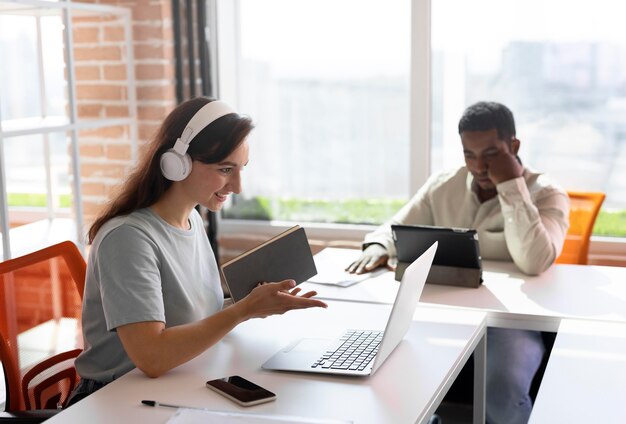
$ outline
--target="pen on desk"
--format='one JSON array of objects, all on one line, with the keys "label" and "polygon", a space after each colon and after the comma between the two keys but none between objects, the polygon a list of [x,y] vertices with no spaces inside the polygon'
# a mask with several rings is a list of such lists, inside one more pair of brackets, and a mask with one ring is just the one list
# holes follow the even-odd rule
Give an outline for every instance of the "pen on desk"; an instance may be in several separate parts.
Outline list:
[{"label": "pen on desk", "polygon": [[178,409],[178,408],[193,409],[205,409],[203,408],[193,407],[163,403],[157,401],[151,400],[142,400],[141,403],[148,406],[157,407],[166,407]]}]

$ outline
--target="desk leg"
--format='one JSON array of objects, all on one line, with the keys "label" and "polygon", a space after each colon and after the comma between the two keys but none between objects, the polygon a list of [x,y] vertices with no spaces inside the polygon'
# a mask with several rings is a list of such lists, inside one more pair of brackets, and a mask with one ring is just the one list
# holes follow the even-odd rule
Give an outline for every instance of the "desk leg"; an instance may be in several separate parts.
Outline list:
[{"label": "desk leg", "polygon": [[478,343],[474,351],[474,382],[473,405],[473,420],[474,424],[485,424],[485,410],[486,388],[486,332],[485,332]]}]

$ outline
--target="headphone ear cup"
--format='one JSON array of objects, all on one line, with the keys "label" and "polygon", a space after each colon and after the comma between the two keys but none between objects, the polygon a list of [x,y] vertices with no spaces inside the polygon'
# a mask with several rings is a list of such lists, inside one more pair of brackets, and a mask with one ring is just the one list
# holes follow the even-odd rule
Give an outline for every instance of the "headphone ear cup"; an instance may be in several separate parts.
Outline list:
[{"label": "headphone ear cup", "polygon": [[192,168],[192,162],[191,157],[187,154],[182,155],[173,149],[170,149],[162,154],[160,160],[160,166],[163,176],[170,181],[181,181],[188,177]]}]

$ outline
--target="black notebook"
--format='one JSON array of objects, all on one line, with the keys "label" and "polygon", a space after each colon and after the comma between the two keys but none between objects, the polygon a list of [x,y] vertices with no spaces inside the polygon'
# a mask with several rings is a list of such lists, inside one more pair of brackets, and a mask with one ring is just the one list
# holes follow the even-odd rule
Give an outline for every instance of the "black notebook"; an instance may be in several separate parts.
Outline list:
[{"label": "black notebook", "polygon": [[261,282],[278,282],[288,279],[293,279],[298,285],[317,274],[316,267],[304,228],[294,226],[288,230],[249,250],[222,265],[221,270],[224,281],[230,291],[233,301],[237,302],[243,298]]}]

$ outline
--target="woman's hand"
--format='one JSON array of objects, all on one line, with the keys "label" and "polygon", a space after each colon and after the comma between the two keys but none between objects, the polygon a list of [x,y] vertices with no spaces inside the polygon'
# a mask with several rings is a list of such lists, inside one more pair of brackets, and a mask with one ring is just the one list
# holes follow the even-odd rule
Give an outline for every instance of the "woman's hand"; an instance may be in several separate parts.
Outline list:
[{"label": "woman's hand", "polygon": [[256,318],[263,318],[271,315],[282,314],[293,309],[301,309],[313,307],[321,307],[326,308],[328,304],[316,299],[312,299],[318,292],[312,291],[299,295],[301,289],[297,288],[294,280],[283,280],[285,281],[274,283],[265,283],[261,284],[254,289],[243,299],[234,305],[243,308],[245,319]]}]

